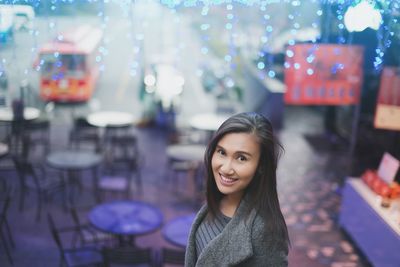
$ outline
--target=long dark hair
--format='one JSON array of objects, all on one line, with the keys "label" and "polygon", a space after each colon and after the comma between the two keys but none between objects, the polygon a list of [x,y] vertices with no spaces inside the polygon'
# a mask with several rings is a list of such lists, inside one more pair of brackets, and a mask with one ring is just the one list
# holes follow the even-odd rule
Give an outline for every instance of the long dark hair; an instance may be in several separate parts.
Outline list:
[{"label": "long dark hair", "polygon": [[280,208],[277,192],[276,173],[278,161],[283,149],[279,142],[274,135],[272,126],[268,119],[257,113],[249,112],[234,115],[226,120],[219,128],[208,145],[206,151],[204,159],[207,173],[206,198],[211,216],[215,216],[219,209],[219,204],[224,195],[218,189],[215,181],[211,164],[213,154],[219,141],[227,134],[232,133],[250,133],[256,136],[260,145],[260,157],[257,169],[254,177],[246,189],[244,195],[249,202],[251,209],[255,209],[265,221],[266,231],[271,234],[281,238],[283,237],[285,241],[289,243],[289,238],[286,224]]}]

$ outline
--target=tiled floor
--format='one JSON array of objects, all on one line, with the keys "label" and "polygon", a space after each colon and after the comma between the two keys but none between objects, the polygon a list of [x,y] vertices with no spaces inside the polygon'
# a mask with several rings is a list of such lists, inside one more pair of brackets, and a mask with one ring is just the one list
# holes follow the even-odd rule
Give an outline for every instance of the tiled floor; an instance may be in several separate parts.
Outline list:
[{"label": "tiled floor", "polygon": [[[289,257],[289,265],[297,267],[331,266],[338,267],[368,266],[352,245],[345,237],[337,224],[340,201],[340,187],[347,173],[348,152],[345,144],[328,145],[319,141],[323,132],[320,114],[316,110],[297,107],[290,107],[285,110],[285,126],[278,135],[286,150],[279,165],[278,182],[281,206],[289,228],[292,246]],[[165,149],[167,142],[165,131],[157,128],[139,128],[137,132],[141,150],[145,157],[145,161],[142,171],[144,186],[143,193],[134,192],[131,198],[144,200],[156,205],[163,211],[165,221],[179,215],[196,211],[200,203],[194,201],[194,194],[199,193],[192,183],[180,177],[178,185],[168,184],[166,179],[167,171]],[[34,221],[35,200],[34,195],[30,195],[27,207],[23,213],[17,210],[18,191],[15,191],[9,217],[16,245],[12,252],[15,266],[58,266],[59,255],[50,234],[44,216],[39,223]],[[169,245],[158,231],[149,235],[137,238],[137,243],[143,246],[150,246],[156,249]],[[57,200],[45,209],[51,212],[60,224],[69,224],[70,218],[60,207]],[[17,187],[15,174],[12,170],[0,173]],[[6,259],[3,247],[0,246],[0,266],[10,266]],[[79,204],[85,203],[90,194],[84,193],[80,196]],[[86,212],[80,211],[81,218],[85,220]]]}]

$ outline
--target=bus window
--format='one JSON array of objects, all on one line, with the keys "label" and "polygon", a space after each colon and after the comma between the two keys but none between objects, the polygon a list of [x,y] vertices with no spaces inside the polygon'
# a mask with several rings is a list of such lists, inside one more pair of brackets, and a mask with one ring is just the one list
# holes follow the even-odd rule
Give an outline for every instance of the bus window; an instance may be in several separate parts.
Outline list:
[{"label": "bus window", "polygon": [[85,55],[60,55],[57,57],[54,56],[54,54],[42,54],[40,60],[42,67],[42,75],[48,78],[56,79],[65,76],[76,78],[80,78],[85,75]]}]

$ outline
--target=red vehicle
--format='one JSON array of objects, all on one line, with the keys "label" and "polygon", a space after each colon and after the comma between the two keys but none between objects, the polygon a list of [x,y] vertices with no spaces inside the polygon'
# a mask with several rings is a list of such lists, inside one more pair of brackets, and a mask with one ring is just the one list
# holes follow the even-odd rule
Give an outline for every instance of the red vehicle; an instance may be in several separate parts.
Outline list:
[{"label": "red vehicle", "polygon": [[43,100],[48,101],[73,102],[87,101],[92,95],[96,85],[99,75],[99,68],[95,58],[98,56],[98,49],[102,39],[102,32],[100,29],[85,25],[63,33],[59,34],[56,39],[45,44],[40,48],[38,60],[36,66],[40,73],[40,95]]}]

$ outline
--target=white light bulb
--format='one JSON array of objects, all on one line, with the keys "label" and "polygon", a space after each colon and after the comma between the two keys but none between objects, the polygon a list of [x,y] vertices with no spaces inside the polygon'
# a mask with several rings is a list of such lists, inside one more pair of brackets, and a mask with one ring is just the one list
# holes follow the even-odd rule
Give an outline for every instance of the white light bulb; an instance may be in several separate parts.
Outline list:
[{"label": "white light bulb", "polygon": [[369,27],[375,30],[378,30],[382,22],[382,17],[379,10],[375,9],[371,4],[366,1],[363,1],[353,7],[349,7],[344,16],[344,22],[347,30],[351,32],[355,31],[360,32],[364,30]]}]

